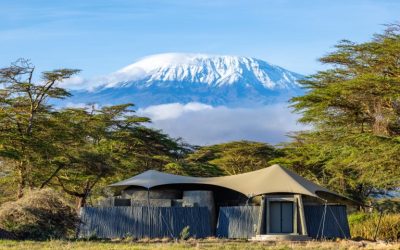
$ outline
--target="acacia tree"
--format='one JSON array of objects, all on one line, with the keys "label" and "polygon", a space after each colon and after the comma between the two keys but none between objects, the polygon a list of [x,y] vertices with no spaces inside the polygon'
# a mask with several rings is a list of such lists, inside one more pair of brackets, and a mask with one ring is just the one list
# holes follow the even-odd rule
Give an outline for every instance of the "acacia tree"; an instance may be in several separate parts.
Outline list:
[{"label": "acacia tree", "polygon": [[246,141],[238,141],[234,142],[225,143],[201,147],[193,153],[188,155],[186,162],[192,163],[203,164],[202,168],[207,169],[204,165],[205,164],[218,167],[220,171],[216,169],[208,168],[208,170],[217,175],[225,174],[232,175],[243,173],[260,169],[269,166],[270,161],[282,155],[279,150],[265,143]]},{"label": "acacia tree", "polygon": [[287,144],[285,148],[286,156],[281,162],[339,192],[348,195],[357,200],[364,201],[370,195],[377,192],[383,192],[400,186],[399,156],[400,122],[400,25],[389,25],[385,32],[375,35],[371,41],[359,44],[346,40],[341,41],[336,47],[335,51],[321,58],[321,62],[332,67],[327,70],[321,71],[306,78],[300,83],[308,90],[305,95],[296,97],[291,100],[296,111],[302,114],[301,122],[313,125],[313,130],[299,133],[293,136],[294,142]]},{"label": "acacia tree", "polygon": [[133,104],[125,104],[98,108],[94,106],[90,108],[62,108],[56,109],[48,104],[48,100],[54,98],[64,98],[70,95],[65,89],[57,87],[56,84],[79,72],[79,70],[63,69],[42,73],[40,80],[34,81],[34,75],[35,69],[29,61],[21,59],[6,68],[0,69],[0,81],[3,85],[0,92],[0,174],[6,173],[7,178],[1,178],[2,190],[5,180],[12,185],[17,182],[17,198],[22,197],[25,188],[43,188],[47,186],[60,189],[76,198],[77,209],[84,205],[89,194],[95,189],[100,189],[111,181],[129,176],[148,169],[161,169],[167,164],[178,160],[186,155],[191,148],[161,132],[144,126],[143,124],[149,122],[149,118],[137,116],[131,108]]},{"label": "acacia tree", "polygon": [[151,169],[160,169],[166,164],[183,156],[187,150],[179,142],[160,132],[143,126],[143,124],[149,122],[149,118],[137,116],[131,108],[132,103],[98,108],[71,108],[58,111],[53,117],[54,126],[48,129],[55,129],[54,134],[60,134],[62,139],[57,147],[61,149],[51,165],[41,171],[42,177],[37,179],[44,180],[40,186],[49,186],[58,187],[76,199],[76,209],[84,206],[89,195],[95,192],[116,179],[125,178],[141,171]]},{"label": "acacia tree", "polygon": [[18,179],[17,198],[22,197],[25,186],[32,186],[33,181],[30,174],[38,167],[37,162],[49,160],[49,156],[54,149],[52,145],[51,139],[46,132],[46,127],[48,122],[52,115],[52,110],[50,106],[46,105],[46,100],[50,98],[54,98],[58,99],[67,97],[70,94],[65,90],[56,86],[57,83],[66,79],[79,72],[79,70],[73,69],[60,69],[46,72],[42,72],[39,80],[34,82],[35,67],[28,60],[20,59],[8,67],[0,69],[0,82],[3,86],[0,90],[0,157],[7,159],[10,164],[17,171]]}]

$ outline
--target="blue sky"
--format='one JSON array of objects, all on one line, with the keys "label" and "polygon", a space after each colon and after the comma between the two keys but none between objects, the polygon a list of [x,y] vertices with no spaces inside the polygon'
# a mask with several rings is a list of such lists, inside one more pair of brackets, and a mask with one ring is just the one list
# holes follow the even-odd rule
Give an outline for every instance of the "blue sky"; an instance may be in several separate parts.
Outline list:
[{"label": "blue sky", "polygon": [[368,1],[346,0],[278,0],[274,1],[264,0],[199,0],[195,1],[183,0],[58,0],[0,0],[0,66],[5,66],[19,57],[30,58],[42,70],[64,67],[81,68],[83,77],[92,77],[112,72],[144,56],[157,53],[170,52],[185,52],[241,55],[259,58],[303,74],[311,74],[322,67],[315,59],[328,52],[337,41],[344,38],[360,42],[369,39],[372,33],[382,30],[382,24],[399,21],[400,1],[394,0]]}]

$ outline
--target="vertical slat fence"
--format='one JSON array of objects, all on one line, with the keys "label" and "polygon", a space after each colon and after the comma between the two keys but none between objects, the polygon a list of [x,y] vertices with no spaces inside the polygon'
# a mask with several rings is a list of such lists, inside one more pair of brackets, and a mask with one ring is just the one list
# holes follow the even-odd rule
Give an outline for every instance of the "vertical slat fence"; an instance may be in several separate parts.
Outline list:
[{"label": "vertical slat fence", "polygon": [[256,235],[258,224],[259,211],[260,207],[258,206],[233,206],[231,207],[221,207],[219,211],[218,221],[217,226],[217,236],[224,238],[250,238]]},{"label": "vertical slat fence", "polygon": [[126,237],[141,238],[147,237],[154,238],[161,238],[165,237],[178,238],[184,227],[189,226],[190,236],[198,238],[206,237],[211,235],[211,226],[209,222],[209,210],[205,207],[86,207],[81,209],[81,224],[79,230],[79,237],[84,238],[88,237],[109,238],[122,238]]}]

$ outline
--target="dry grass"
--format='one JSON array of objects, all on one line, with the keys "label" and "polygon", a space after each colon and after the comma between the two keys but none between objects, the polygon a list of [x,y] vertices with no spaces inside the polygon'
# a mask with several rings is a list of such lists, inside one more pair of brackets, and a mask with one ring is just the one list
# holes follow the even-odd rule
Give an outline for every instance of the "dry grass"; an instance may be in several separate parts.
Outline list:
[{"label": "dry grass", "polygon": [[400,249],[400,243],[371,242],[365,241],[358,242],[354,241],[344,240],[334,242],[330,241],[322,242],[318,241],[300,242],[256,242],[234,241],[211,239],[205,240],[189,240],[185,242],[156,242],[152,241],[146,242],[106,241],[63,241],[59,240],[49,241],[20,241],[0,240],[0,249],[27,249],[31,250],[46,249],[52,250],[57,249],[78,249],[97,250],[108,249],[123,250],[127,249],[134,250],[166,249],[170,250],[174,249],[178,250],[201,249],[211,250],[220,249],[229,249],[238,250],[247,249],[251,250],[264,249]]},{"label": "dry grass", "polygon": [[[349,221],[351,232],[352,238],[374,239],[379,219],[379,214],[375,213],[370,214],[362,213],[357,213],[349,216]],[[400,213],[392,214],[384,214],[381,219],[379,230],[377,236],[377,240],[396,241],[400,240]]]}]

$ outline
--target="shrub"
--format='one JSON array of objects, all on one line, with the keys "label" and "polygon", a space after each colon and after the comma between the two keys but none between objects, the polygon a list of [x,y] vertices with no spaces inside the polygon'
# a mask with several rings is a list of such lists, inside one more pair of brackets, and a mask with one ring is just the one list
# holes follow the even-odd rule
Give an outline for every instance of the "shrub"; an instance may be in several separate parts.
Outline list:
[{"label": "shrub", "polygon": [[380,199],[374,202],[372,205],[378,209],[379,211],[383,211],[386,213],[400,213],[400,198],[392,198],[388,199]]},{"label": "shrub", "polygon": [[190,236],[190,228],[191,227],[187,226],[185,227],[184,227],[180,233],[180,239],[183,240],[187,240]]},{"label": "shrub", "polygon": [[[357,213],[349,215],[349,222],[352,238],[361,238],[371,240],[375,239],[374,238],[380,216],[379,213],[369,213],[371,214],[363,213]],[[377,240],[396,241],[400,241],[400,213],[394,214],[383,214],[381,220],[379,230],[377,236]]]},{"label": "shrub", "polygon": [[78,221],[78,217],[73,208],[69,206],[65,200],[61,198],[60,194],[51,189],[43,189],[39,190],[33,191],[27,193],[20,199],[16,201],[4,203],[0,208],[0,227],[15,234],[18,238],[25,239],[44,239],[65,237],[74,232]]}]

